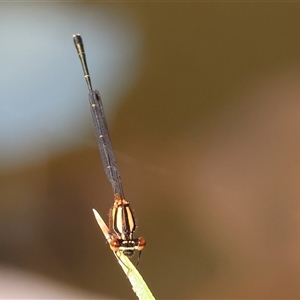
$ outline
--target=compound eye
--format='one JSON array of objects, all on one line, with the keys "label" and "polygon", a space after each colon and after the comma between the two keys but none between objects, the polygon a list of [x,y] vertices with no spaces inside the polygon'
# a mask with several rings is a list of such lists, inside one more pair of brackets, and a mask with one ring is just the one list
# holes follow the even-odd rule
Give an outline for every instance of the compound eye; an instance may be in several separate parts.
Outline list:
[{"label": "compound eye", "polygon": [[117,252],[115,251],[118,251],[121,245],[121,243],[119,239],[115,238],[114,238],[110,241],[109,245],[110,243],[110,247],[113,251]]},{"label": "compound eye", "polygon": [[139,239],[138,237],[137,244],[137,250],[140,251],[145,247],[146,243],[145,239],[141,237]]}]

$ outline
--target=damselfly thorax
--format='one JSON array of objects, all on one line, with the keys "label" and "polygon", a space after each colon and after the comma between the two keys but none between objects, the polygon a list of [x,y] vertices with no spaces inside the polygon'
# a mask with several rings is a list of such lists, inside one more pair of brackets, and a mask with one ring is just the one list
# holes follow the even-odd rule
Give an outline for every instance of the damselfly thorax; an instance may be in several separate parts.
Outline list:
[{"label": "damselfly thorax", "polygon": [[134,253],[135,250],[141,251],[146,245],[146,241],[142,238],[134,238],[133,234],[136,228],[136,224],[133,212],[128,201],[121,199],[119,195],[115,195],[114,204],[109,211],[109,230],[112,238],[110,242],[110,246],[113,251],[121,251],[127,256],[131,257]]}]

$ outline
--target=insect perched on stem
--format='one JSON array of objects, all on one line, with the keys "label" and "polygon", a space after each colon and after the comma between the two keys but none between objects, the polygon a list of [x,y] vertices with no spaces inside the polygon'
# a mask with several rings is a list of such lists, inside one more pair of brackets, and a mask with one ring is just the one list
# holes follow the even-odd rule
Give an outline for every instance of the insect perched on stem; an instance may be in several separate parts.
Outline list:
[{"label": "insect perched on stem", "polygon": [[112,186],[114,195],[114,203],[109,212],[109,233],[110,237],[109,242],[110,248],[116,253],[120,250],[125,256],[132,257],[135,251],[139,251],[139,260],[141,255],[141,251],[145,247],[146,243],[145,239],[141,237],[137,238],[134,238],[134,232],[136,228],[136,222],[132,210],[128,201],[126,201],[123,190],[121,180],[111,142],[100,94],[97,90],[93,90],[86,60],[83,43],[81,36],[78,34],[73,36],[75,46],[79,55],[89,92],[89,99],[91,111],[99,148],[106,175]]}]

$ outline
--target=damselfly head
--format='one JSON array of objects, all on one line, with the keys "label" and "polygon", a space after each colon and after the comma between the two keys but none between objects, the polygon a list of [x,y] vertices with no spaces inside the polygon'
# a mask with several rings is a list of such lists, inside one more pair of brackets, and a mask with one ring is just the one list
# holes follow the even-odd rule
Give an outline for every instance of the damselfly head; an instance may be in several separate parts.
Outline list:
[{"label": "damselfly head", "polygon": [[140,237],[141,238],[138,238],[130,240],[124,240],[116,238],[113,238],[111,239],[109,244],[111,249],[115,252],[119,251],[123,252],[123,254],[129,257],[132,257],[136,250],[138,251],[142,251],[146,244],[146,242],[144,238]]}]

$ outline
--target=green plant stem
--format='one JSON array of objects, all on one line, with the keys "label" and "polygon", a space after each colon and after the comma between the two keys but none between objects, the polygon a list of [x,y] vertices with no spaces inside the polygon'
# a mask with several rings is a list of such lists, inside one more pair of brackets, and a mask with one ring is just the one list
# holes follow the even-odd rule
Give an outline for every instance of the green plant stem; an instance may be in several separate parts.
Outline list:
[{"label": "green plant stem", "polygon": [[[155,299],[151,292],[146,283],[136,268],[132,263],[128,257],[124,255],[121,251],[116,252],[118,253],[113,252],[118,262],[131,284],[133,290],[139,299],[148,300]],[[107,225],[105,223],[97,211],[93,208],[93,212],[97,222],[101,229],[106,239],[109,243],[111,239]]]}]

